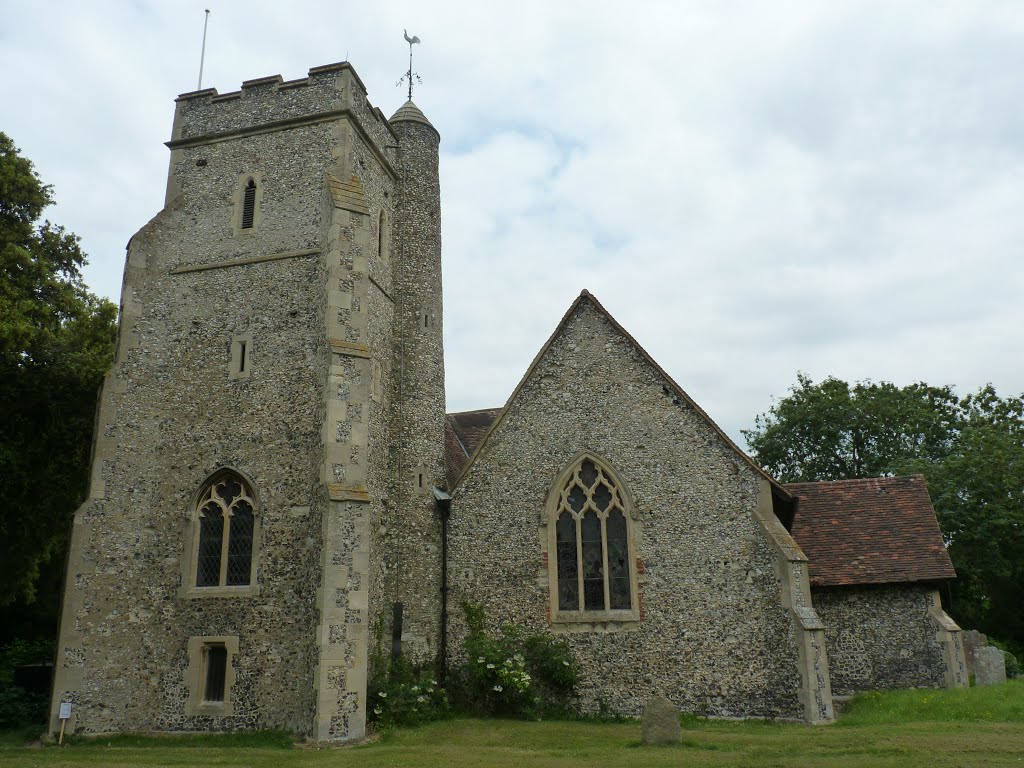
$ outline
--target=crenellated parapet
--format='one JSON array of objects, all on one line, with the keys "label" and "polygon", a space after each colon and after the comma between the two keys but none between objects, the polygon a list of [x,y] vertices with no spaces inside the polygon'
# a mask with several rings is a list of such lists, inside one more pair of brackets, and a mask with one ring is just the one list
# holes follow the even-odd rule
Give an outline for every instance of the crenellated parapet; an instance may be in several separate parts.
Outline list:
[{"label": "crenellated parapet", "polygon": [[239,90],[221,94],[214,87],[178,95],[171,140],[166,143],[172,150],[287,129],[292,126],[309,125],[348,117],[374,152],[389,166],[395,162],[395,149],[398,139],[381,110],[370,103],[365,86],[348,61],[310,68],[307,77],[288,81],[277,75],[244,81]]}]

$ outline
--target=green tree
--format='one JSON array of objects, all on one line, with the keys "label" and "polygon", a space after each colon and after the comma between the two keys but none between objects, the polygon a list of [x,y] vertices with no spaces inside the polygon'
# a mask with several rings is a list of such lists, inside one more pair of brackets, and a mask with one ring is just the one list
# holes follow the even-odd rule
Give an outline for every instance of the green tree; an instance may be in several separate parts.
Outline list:
[{"label": "green tree", "polygon": [[[0,607],[33,603],[42,571],[51,591],[55,572],[61,567],[71,515],[85,494],[97,389],[103,375],[112,362],[116,330],[116,306],[86,290],[80,271],[86,260],[77,236],[47,221],[39,222],[43,210],[53,202],[51,186],[42,184],[30,161],[20,155],[11,138],[0,132],[0,406]],[[57,600],[48,594],[46,614],[54,612]]]},{"label": "green tree", "polygon": [[768,413],[756,416],[754,429],[742,431],[753,454],[766,469],[785,483],[870,477],[894,473],[914,459],[938,459],[948,454],[954,441],[961,413],[959,399],[950,387],[934,387],[919,382],[902,388],[887,382],[860,382],[851,387],[847,382],[830,377],[817,385],[804,373],[798,373],[798,384],[792,387],[788,396],[776,402]]},{"label": "green tree", "polygon": [[961,400],[961,420],[957,439],[948,455],[937,462],[917,461],[909,469],[925,473],[958,576],[951,588],[951,612],[964,626],[977,628],[1011,644],[1015,653],[1024,652],[1024,398],[1000,398],[990,385]]},{"label": "green tree", "polygon": [[798,374],[798,383],[744,434],[755,459],[783,482],[806,482],[917,473],[925,475],[958,578],[949,588],[949,611],[963,626],[977,628],[1024,651],[1024,399],[1000,397],[990,385],[961,399],[949,388],[918,383],[900,388],[888,382],[850,384],[831,377],[817,384],[804,374]]}]

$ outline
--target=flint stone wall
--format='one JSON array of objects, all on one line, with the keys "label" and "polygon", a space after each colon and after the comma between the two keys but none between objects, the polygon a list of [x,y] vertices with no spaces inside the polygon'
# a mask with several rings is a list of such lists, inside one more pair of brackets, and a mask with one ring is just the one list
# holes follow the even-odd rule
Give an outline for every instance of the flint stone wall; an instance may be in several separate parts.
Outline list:
[{"label": "flint stone wall", "polygon": [[929,613],[934,597],[934,588],[916,585],[870,587],[812,588],[813,603],[824,623],[833,694],[846,695],[869,690],[945,686],[947,669],[943,648],[936,636],[938,628]]},{"label": "flint stone wall", "polygon": [[[583,302],[560,336],[555,338],[482,448],[466,477],[454,491],[450,529],[451,629],[449,650],[457,663],[467,626],[457,607],[464,600],[483,605],[491,629],[510,622],[529,632],[555,633],[568,642],[579,665],[581,705],[592,712],[603,703],[619,714],[639,715],[650,696],[662,695],[683,711],[719,716],[803,717],[795,631],[787,610],[782,607],[774,553],[754,514],[760,476],[731,450],[700,416],[666,392],[664,379],[589,302]],[[583,451],[591,451],[615,468],[635,504],[632,514],[641,608],[639,621],[562,624],[550,622],[548,570],[546,500],[555,478]]]},{"label": "flint stone wall", "polygon": [[[320,523],[325,501],[318,491],[324,382],[328,358],[323,331],[323,267],[317,255],[172,275],[172,268],[309,248],[319,243],[324,189],[306,169],[330,141],[325,128],[312,126],[287,138],[272,134],[180,151],[175,170],[182,186],[182,196],[132,239],[126,272],[118,357],[102,396],[110,400],[111,420],[98,426],[110,452],[94,467],[102,476],[103,495],[80,510],[68,587],[75,591],[74,614],[63,619],[74,626],[59,665],[80,667],[81,684],[74,687],[78,732],[286,728],[308,734],[313,710],[312,660],[316,658],[314,593],[319,583]],[[184,595],[191,563],[190,525],[195,495],[212,472],[227,465],[250,478],[258,503],[259,538],[255,543],[258,596],[210,597]],[[207,634],[239,637],[230,716],[185,716],[188,638]],[[266,182],[261,230],[237,238],[231,229],[232,199],[240,173],[259,170]],[[248,378],[229,378],[231,338],[250,334]]]},{"label": "flint stone wall", "polygon": [[[400,212],[396,229],[398,254],[395,286],[403,301],[395,311],[395,356],[391,363],[401,395],[400,412],[396,414],[396,458],[398,483],[394,509],[388,525],[387,555],[393,576],[390,600],[403,603],[402,654],[415,665],[431,666],[437,658],[440,629],[440,523],[432,488],[445,486],[443,440],[445,405],[441,255],[441,219],[438,162],[439,139],[436,130],[419,122],[402,120],[392,126],[401,141],[400,165],[403,173]],[[394,629],[386,615],[387,638]]]}]

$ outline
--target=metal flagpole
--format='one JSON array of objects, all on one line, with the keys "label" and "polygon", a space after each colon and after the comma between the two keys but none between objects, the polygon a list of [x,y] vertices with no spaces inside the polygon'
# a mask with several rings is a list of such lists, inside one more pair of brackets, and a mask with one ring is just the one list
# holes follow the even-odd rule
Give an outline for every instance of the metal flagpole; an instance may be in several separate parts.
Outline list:
[{"label": "metal flagpole", "polygon": [[206,9],[205,12],[203,37],[202,42],[201,57],[197,89],[198,90],[202,90],[202,80],[205,56],[205,46],[206,42],[208,21],[210,13],[210,9]]}]

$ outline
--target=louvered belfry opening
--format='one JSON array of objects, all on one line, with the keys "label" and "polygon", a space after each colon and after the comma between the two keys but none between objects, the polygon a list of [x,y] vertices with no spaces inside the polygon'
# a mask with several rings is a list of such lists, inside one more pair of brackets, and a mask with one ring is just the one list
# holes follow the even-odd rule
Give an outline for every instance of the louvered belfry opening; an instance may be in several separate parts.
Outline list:
[{"label": "louvered belfry opening", "polygon": [[244,191],[241,224],[242,229],[253,228],[256,197],[256,184],[254,180],[250,179]]}]

